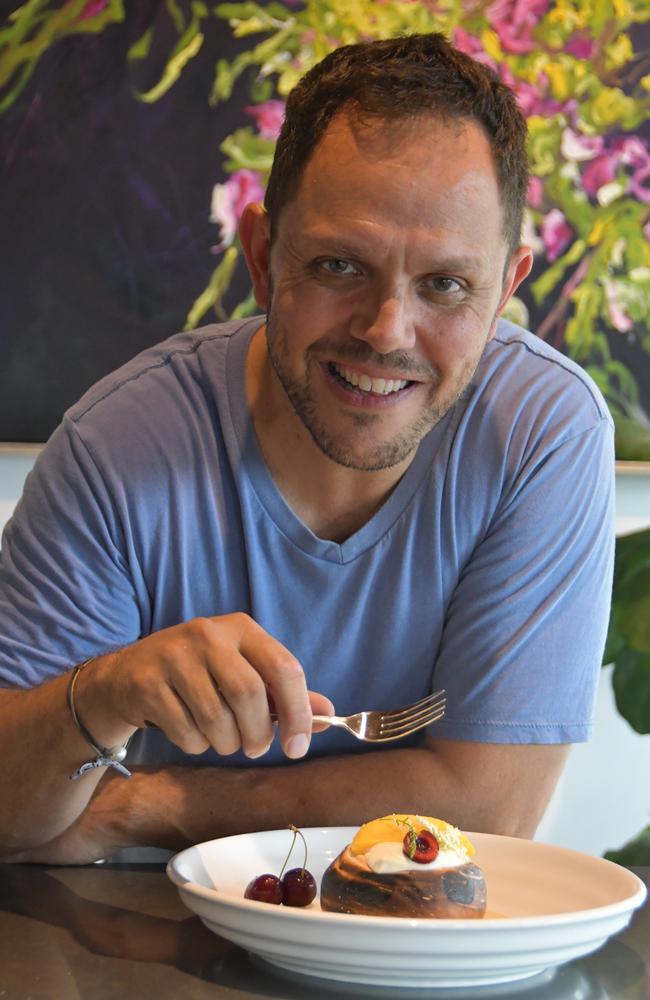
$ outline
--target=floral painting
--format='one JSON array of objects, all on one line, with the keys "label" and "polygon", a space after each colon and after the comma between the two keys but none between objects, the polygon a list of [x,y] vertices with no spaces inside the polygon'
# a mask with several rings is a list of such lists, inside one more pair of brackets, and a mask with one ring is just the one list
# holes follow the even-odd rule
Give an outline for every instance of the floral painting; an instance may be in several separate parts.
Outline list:
[{"label": "floral painting", "polygon": [[[202,203],[205,225],[194,248],[194,280],[174,289],[178,323],[188,328],[254,312],[237,235],[238,220],[245,203],[262,199],[287,94],[304,72],[339,44],[414,32],[442,31],[474,58],[488,65],[514,90],[528,122],[531,177],[523,238],[535,250],[536,264],[532,275],[507,313],[584,366],[602,389],[616,422],[618,459],[650,460],[650,134],[650,5],[644,0],[319,0],[206,4],[197,0],[160,0],[130,5],[122,0],[28,0],[0,22],[0,111],[2,170],[53,86],[53,51],[91,43],[97,52],[119,37],[123,50],[122,69],[145,130],[148,116],[165,114],[190,73],[203,82],[184,94],[187,115],[208,114],[204,155],[213,179]],[[151,200],[144,176],[138,188],[143,204]],[[166,291],[160,287],[161,312],[168,322]],[[83,321],[91,338],[94,319],[91,309]],[[76,294],[73,286],[59,289],[61,296]],[[18,371],[15,352],[6,371]]]}]

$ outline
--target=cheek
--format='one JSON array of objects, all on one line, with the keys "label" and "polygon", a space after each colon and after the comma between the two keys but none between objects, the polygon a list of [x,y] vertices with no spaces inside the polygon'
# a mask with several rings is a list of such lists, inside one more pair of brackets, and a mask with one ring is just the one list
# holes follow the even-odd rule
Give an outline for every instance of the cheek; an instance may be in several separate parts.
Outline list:
[{"label": "cheek", "polygon": [[487,341],[490,330],[490,323],[484,319],[480,321],[477,317],[464,311],[462,315],[458,311],[437,315],[434,320],[430,320],[422,332],[419,341],[426,356],[442,371],[455,371],[464,367],[479,357]]}]

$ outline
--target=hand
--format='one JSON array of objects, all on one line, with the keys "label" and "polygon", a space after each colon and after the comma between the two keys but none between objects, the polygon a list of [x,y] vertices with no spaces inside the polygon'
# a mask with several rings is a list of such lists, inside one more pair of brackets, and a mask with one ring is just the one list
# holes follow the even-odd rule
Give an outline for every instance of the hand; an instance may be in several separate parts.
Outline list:
[{"label": "hand", "polygon": [[333,714],[333,704],[322,695],[307,690],[303,669],[292,654],[244,613],[196,619],[153,634],[116,653],[98,659],[81,674],[77,686],[79,714],[98,740],[111,727],[112,743],[118,742],[115,733],[152,724],[164,731],[168,738],[185,752],[197,755],[212,746],[220,755],[229,755],[241,748],[251,758],[259,757],[269,749],[274,737],[271,709],[277,714],[280,741],[287,757],[300,758],[307,752],[312,732],[312,714]]}]

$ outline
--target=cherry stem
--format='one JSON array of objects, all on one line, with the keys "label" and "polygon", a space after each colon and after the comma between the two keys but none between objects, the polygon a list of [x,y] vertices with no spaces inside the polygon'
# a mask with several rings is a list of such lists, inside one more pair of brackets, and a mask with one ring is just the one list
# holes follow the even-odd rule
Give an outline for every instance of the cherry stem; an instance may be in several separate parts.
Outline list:
[{"label": "cherry stem", "polygon": [[400,820],[402,819],[396,821],[404,825],[405,825],[412,836],[412,841],[407,856],[411,860],[413,860],[417,849],[417,836],[413,824],[408,819]]},{"label": "cherry stem", "polygon": [[301,874],[303,877],[306,868],[307,852],[307,845],[304,836],[300,830],[291,823],[288,828],[293,832],[293,837],[290,848],[281,870],[279,877],[281,880],[286,867],[294,847],[296,836],[299,834],[303,842],[305,853]]},{"label": "cherry stem", "polygon": [[286,857],[279,875],[279,879],[281,880],[283,876],[284,871],[291,855],[296,838],[297,830],[292,824],[289,828],[293,831],[293,837],[289,851]]}]

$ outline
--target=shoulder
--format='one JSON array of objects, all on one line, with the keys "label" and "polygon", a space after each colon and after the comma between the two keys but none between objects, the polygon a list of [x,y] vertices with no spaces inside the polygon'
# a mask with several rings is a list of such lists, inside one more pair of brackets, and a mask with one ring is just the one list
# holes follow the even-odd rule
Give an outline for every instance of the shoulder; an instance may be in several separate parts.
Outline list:
[{"label": "shoulder", "polygon": [[568,475],[567,484],[574,482],[585,462],[613,468],[613,422],[603,398],[593,379],[573,361],[523,328],[503,320],[498,323],[495,335],[487,345],[467,392],[460,401],[450,421],[450,445],[464,476],[473,481],[478,496],[489,481],[493,499],[507,494],[532,472],[559,467],[567,454],[581,466]]},{"label": "shoulder", "polygon": [[66,419],[81,428],[105,419],[118,420],[125,407],[132,411],[142,408],[148,411],[159,406],[167,408],[184,397],[200,394],[208,385],[225,377],[225,359],[229,344],[240,335],[259,325],[260,319],[209,325],[200,329],[177,334],[142,352],[92,386],[66,413]]},{"label": "shoulder", "polygon": [[141,487],[167,484],[187,482],[189,473],[222,460],[224,425],[230,421],[230,378],[245,362],[247,340],[262,322],[256,319],[209,326],[196,331],[178,334],[143,352],[93,386],[65,415],[60,429],[69,442],[78,463],[96,470],[106,484],[111,483],[134,493]]},{"label": "shoulder", "polygon": [[575,419],[579,416],[584,424],[594,426],[603,422],[612,425],[612,419],[601,393],[594,381],[587,372],[571,359],[527,330],[502,318],[498,323],[495,335],[487,346],[477,372],[477,384],[488,391],[492,383],[499,386],[499,395],[505,405],[529,408],[531,412],[541,411],[549,417],[572,414]]}]

